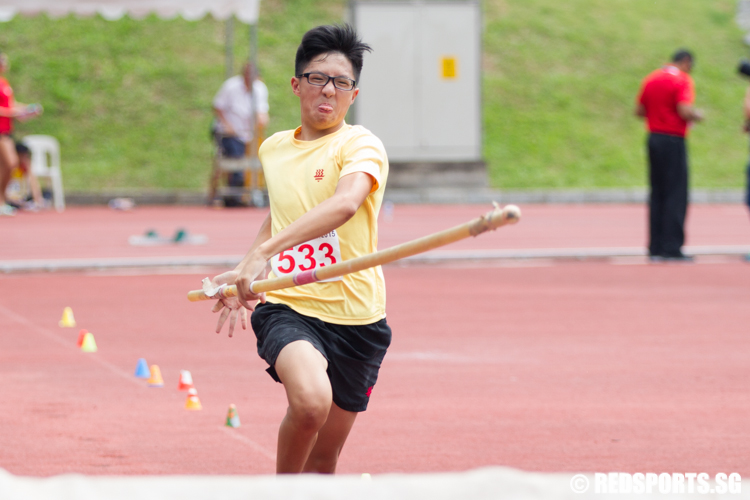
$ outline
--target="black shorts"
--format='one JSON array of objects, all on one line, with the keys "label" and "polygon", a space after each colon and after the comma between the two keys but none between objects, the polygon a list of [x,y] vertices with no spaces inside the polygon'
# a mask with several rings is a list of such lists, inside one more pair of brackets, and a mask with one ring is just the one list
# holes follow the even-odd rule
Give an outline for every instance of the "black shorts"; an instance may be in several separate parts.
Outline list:
[{"label": "black shorts", "polygon": [[327,373],[331,383],[334,403],[345,411],[360,412],[366,410],[370,395],[377,379],[379,369],[391,340],[391,330],[384,319],[368,325],[340,325],[325,322],[317,318],[302,315],[283,304],[265,303],[257,306],[251,317],[251,324],[256,336],[258,353],[270,366],[267,371],[275,381],[281,382],[274,368],[278,355],[285,346],[294,341],[303,340],[310,342],[328,361]]}]

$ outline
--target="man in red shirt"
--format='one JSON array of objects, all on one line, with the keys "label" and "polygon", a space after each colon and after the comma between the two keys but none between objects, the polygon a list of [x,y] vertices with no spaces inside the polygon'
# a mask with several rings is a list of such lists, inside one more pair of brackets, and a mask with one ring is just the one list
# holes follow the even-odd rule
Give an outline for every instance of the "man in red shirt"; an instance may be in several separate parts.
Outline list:
[{"label": "man in red shirt", "polygon": [[649,208],[650,237],[649,252],[652,260],[692,260],[681,252],[684,241],[684,225],[688,201],[688,159],[685,139],[688,131],[689,124],[703,119],[702,113],[693,107],[694,95],[693,81],[690,76],[694,59],[688,50],[680,50],[673,55],[672,62],[652,72],[643,81],[636,105],[636,115],[645,118],[649,132],[648,141],[649,173],[651,188]]}]

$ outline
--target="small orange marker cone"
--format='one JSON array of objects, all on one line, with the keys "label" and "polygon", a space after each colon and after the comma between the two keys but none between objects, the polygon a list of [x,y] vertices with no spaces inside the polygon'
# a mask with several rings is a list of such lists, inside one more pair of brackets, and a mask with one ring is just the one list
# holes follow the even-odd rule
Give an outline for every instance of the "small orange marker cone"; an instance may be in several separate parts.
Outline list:
[{"label": "small orange marker cone", "polygon": [[157,365],[152,365],[150,369],[150,377],[147,384],[151,387],[164,387],[164,381],[161,374],[160,369]]},{"label": "small orange marker cone", "polygon": [[97,352],[97,346],[93,334],[89,332],[86,332],[83,337],[81,348],[82,352]]},{"label": "small orange marker cone", "polygon": [[240,427],[240,420],[238,415],[234,404],[230,404],[227,416],[225,425],[229,427],[236,428]]},{"label": "small orange marker cone", "polygon": [[185,405],[185,409],[192,410],[201,410],[202,406],[200,401],[197,395],[197,391],[194,387],[188,390],[188,396]]},{"label": "small orange marker cone", "polygon": [[77,342],[77,346],[80,348],[82,347],[85,335],[89,332],[85,329],[81,329],[79,332],[79,334]]},{"label": "small orange marker cone", "polygon": [[186,391],[194,387],[192,377],[190,371],[186,370],[180,370],[180,377],[178,386],[178,390],[184,390]]},{"label": "small orange marker cone", "polygon": [[76,326],[76,324],[73,313],[72,308],[68,307],[65,307],[62,316],[61,320],[59,322],[59,327],[71,327],[71,328]]}]

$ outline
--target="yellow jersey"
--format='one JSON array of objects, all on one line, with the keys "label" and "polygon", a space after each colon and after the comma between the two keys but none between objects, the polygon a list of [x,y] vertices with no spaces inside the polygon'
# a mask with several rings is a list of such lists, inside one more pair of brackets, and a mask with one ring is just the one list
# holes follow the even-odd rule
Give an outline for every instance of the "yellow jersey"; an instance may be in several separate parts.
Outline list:
[{"label": "yellow jersey", "polygon": [[[365,172],[374,180],[372,191],[351,219],[332,232],[284,251],[273,257],[271,277],[304,271],[369,254],[377,250],[378,236],[377,218],[381,206],[389,168],[387,157],[382,142],[364,127],[345,124],[340,130],[313,141],[302,141],[295,138],[301,129],[279,132],[264,141],[260,147],[259,156],[269,194],[273,236],[305,213],[333,195],[341,177],[356,172]],[[317,318],[330,323],[348,325],[363,325],[373,323],[385,318],[385,284],[382,270],[379,266],[347,275],[334,281],[314,283],[266,293],[268,302],[286,304],[298,313]]]}]

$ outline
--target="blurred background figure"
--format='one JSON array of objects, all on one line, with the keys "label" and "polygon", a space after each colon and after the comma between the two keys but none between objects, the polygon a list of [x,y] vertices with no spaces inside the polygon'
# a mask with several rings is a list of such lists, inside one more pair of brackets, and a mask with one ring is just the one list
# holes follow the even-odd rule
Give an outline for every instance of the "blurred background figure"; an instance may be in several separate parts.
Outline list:
[{"label": "blurred background figure", "polygon": [[[6,192],[14,171],[20,167],[20,163],[16,143],[12,138],[13,126],[13,119],[29,119],[42,113],[42,107],[36,104],[26,105],[15,102],[13,90],[4,75],[10,68],[9,58],[4,54],[0,52],[0,216],[14,216],[17,210],[6,202]],[[25,170],[21,172],[27,176],[32,191],[36,185],[35,201],[42,202],[41,195],[38,184],[29,167],[28,148],[22,147],[21,151],[25,151]]]},{"label": "blurred background figure", "polygon": [[[213,108],[216,118],[214,129],[214,134],[219,148],[223,156],[233,158],[245,157],[252,140],[260,129],[266,126],[269,120],[268,88],[258,77],[258,73],[254,65],[249,62],[243,66],[241,74],[228,79],[222,85],[213,100]],[[230,173],[229,186],[243,186],[245,181],[243,172]]]},{"label": "blurred background figure", "polygon": [[649,224],[650,228],[649,253],[652,260],[692,260],[681,252],[685,240],[684,227],[688,201],[688,157],[685,139],[689,124],[703,119],[703,114],[692,106],[695,98],[693,79],[689,75],[693,66],[694,57],[688,50],[678,50],[673,56],[671,62],[654,71],[644,79],[637,100],[636,115],[645,119],[649,131],[648,142],[649,177],[651,188],[649,207]]},{"label": "blurred background figure", "polygon": [[[748,86],[744,101],[744,117],[745,119],[743,128],[744,132],[750,134],[750,86]],[[750,210],[750,162],[749,160],[746,169],[746,187],[745,202]],[[739,73],[747,77],[750,77],[750,61],[745,60],[741,61],[738,69]],[[746,260],[750,261],[750,254],[747,254]]]},{"label": "blurred background figure", "polygon": [[15,141],[15,147],[18,158],[18,165],[14,175],[20,179],[25,179],[30,193],[30,200],[28,194],[24,193],[20,206],[26,210],[32,211],[36,211],[47,207],[39,182],[31,167],[31,151],[23,141]]}]

